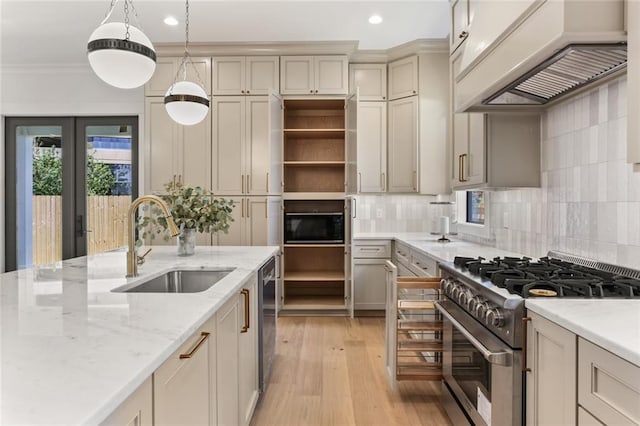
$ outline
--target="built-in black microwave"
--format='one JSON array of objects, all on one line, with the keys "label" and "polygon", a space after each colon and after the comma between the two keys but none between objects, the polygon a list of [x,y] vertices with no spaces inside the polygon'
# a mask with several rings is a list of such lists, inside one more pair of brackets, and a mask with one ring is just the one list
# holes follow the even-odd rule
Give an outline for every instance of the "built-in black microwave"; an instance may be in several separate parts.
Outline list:
[{"label": "built-in black microwave", "polygon": [[284,223],[285,229],[285,244],[344,244],[344,213],[340,212],[332,213],[317,213],[285,213]]}]

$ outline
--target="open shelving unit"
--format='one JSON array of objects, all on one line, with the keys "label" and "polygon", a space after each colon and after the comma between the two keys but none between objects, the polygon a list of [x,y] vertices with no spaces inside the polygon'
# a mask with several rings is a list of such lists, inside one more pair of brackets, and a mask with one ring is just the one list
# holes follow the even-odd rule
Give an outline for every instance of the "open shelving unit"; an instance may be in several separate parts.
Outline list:
[{"label": "open shelving unit", "polygon": [[[284,200],[285,212],[343,212],[345,203],[345,99],[286,99],[284,103],[284,141],[283,152]],[[282,313],[287,314],[316,312],[323,313],[337,313],[346,311],[345,288],[345,244],[284,244],[283,294],[284,298]]]}]

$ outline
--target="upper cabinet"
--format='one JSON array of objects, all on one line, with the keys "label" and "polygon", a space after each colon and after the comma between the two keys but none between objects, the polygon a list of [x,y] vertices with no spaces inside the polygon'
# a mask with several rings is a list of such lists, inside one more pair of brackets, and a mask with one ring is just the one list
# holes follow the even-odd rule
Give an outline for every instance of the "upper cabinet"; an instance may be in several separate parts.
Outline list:
[{"label": "upper cabinet", "polygon": [[453,53],[466,39],[468,35],[469,15],[469,0],[453,0],[451,3],[451,21],[450,44],[450,52]]},{"label": "upper cabinet", "polygon": [[362,101],[385,101],[387,98],[387,64],[350,64],[349,69],[349,85],[351,93],[355,92],[355,88],[359,88],[359,99]]},{"label": "upper cabinet", "polygon": [[[173,83],[177,76],[178,81],[184,80],[182,71],[178,74],[180,64],[183,57],[158,57],[155,71],[152,77],[145,85],[145,96],[164,96]],[[196,83],[203,85],[207,94],[211,96],[211,58],[207,57],[192,57],[193,64],[195,65],[195,70],[190,64],[187,68],[187,79]]]},{"label": "upper cabinet", "polygon": [[348,61],[345,55],[331,55],[327,56],[281,56],[280,91],[282,95],[346,95],[348,91]]},{"label": "upper cabinet", "polygon": [[268,95],[270,90],[279,93],[279,58],[276,56],[257,56],[253,57],[235,56],[231,57],[213,57],[213,86],[212,90],[214,95]]},{"label": "upper cabinet", "polygon": [[389,75],[389,79],[388,94],[389,100],[393,100],[418,94],[418,56],[414,56],[393,62],[388,65]]},{"label": "upper cabinet", "polygon": [[[640,49],[637,47],[640,46],[640,2],[632,1],[627,1],[627,18],[628,40],[629,46],[636,46],[628,50],[627,81],[627,93],[632,94],[636,94],[640,93]],[[632,163],[640,163],[640,121],[630,117],[639,117],[640,111],[640,96],[630,94],[627,98],[628,106],[627,117],[629,117],[627,121],[627,162]]]},{"label": "upper cabinet", "polygon": [[[388,192],[396,192],[413,193],[418,192],[418,145],[419,141],[418,116],[418,97],[414,96],[389,102],[388,125],[389,144],[388,153],[389,166]],[[443,139],[442,143],[446,143]]]}]

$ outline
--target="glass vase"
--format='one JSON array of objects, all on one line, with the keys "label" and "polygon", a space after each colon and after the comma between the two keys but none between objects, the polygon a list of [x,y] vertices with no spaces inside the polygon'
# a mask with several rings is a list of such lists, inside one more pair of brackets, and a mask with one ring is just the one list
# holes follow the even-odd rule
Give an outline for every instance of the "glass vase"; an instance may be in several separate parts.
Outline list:
[{"label": "glass vase", "polygon": [[190,228],[184,228],[178,236],[177,239],[178,256],[189,256],[195,253],[196,238],[196,234],[197,230]]}]

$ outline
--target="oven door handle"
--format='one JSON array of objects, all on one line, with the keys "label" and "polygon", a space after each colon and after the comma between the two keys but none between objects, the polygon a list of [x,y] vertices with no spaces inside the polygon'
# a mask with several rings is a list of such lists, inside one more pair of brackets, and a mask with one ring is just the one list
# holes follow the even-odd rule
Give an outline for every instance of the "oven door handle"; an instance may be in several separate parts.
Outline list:
[{"label": "oven door handle", "polygon": [[443,307],[437,301],[435,305],[445,318],[450,321],[455,328],[479,351],[488,362],[494,365],[509,366],[511,365],[512,357],[512,353],[508,352],[493,352],[488,349],[472,335]]}]

